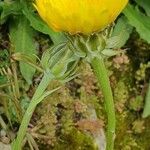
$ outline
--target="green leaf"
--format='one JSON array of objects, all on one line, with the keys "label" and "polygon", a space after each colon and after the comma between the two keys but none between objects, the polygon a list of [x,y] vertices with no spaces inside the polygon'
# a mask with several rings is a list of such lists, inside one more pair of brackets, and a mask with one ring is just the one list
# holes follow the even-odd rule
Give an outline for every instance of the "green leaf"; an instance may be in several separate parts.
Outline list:
[{"label": "green leaf", "polygon": [[139,5],[145,10],[147,15],[150,16],[150,0],[135,0],[138,4]]},{"label": "green leaf", "polygon": [[29,5],[27,5],[25,1],[22,1],[23,9],[23,13],[30,22],[31,26],[36,30],[45,34],[48,34],[51,38],[54,43],[54,44],[58,44],[67,40],[64,34],[60,32],[55,32],[51,29],[50,28],[38,15],[36,15]]},{"label": "green leaf", "polygon": [[0,24],[2,24],[7,20],[8,16],[13,15],[11,14],[16,15],[21,13],[21,9],[22,7],[19,2],[15,1],[17,2],[14,1],[10,1],[12,2],[0,2],[0,12],[1,10],[0,19]]},{"label": "green leaf", "polygon": [[115,43],[116,46],[114,47],[119,48],[120,48],[125,45],[130,36],[131,32],[132,33],[133,28],[130,24],[129,26],[127,19],[123,16],[124,17],[119,18],[116,24],[112,34],[112,38],[113,42],[115,39],[116,43],[115,41],[116,45]]},{"label": "green leaf", "polygon": [[136,9],[132,6],[129,4],[128,5],[124,11],[125,16],[128,18],[130,24],[135,27],[141,38],[145,40],[149,43],[150,43],[150,17],[147,16],[142,13],[137,9]]},{"label": "green leaf", "polygon": [[143,116],[142,114],[143,118],[144,118],[148,117],[150,114],[150,83],[149,81],[149,85],[146,97],[145,102],[144,111],[143,112]]},{"label": "green leaf", "polygon": [[2,12],[3,8],[2,7],[4,2],[0,2],[0,15]]},{"label": "green leaf", "polygon": [[[34,55],[35,53],[36,55],[36,48],[35,43],[33,38],[34,34],[34,32],[32,28],[30,26],[29,22],[23,15],[19,16],[15,19],[11,21],[10,30],[10,39],[13,46],[15,52],[19,52],[21,53],[30,55],[31,58],[35,63],[36,59]],[[34,68],[27,64],[22,62],[19,63],[20,67],[20,70],[22,75],[26,81],[30,84],[32,83],[32,78],[35,72],[35,68]]]}]

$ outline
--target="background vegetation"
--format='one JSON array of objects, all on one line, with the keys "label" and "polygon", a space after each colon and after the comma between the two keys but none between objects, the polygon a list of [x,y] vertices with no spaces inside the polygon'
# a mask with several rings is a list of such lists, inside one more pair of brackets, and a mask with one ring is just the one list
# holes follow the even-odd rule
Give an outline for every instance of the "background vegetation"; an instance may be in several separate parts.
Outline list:
[{"label": "background vegetation", "polygon": [[[54,32],[40,19],[32,5],[32,1],[26,0],[1,0],[0,3],[0,149],[3,148],[9,149],[10,144],[15,137],[23,115],[37,86],[41,79],[40,66],[40,60],[43,52],[52,46],[67,40],[64,34]],[[150,150],[150,118],[148,117],[150,114],[150,46],[150,0],[132,0],[128,5],[122,14],[118,18],[112,35],[120,35],[120,39],[119,44],[123,52],[110,59],[106,62],[109,72],[111,84],[114,93],[114,97],[117,116],[117,129],[115,147],[116,150]],[[79,66],[79,74],[76,78],[69,82],[56,92],[40,103],[34,113],[28,128],[28,132],[24,142],[24,149],[52,149],[63,150],[81,149],[92,150],[96,149],[95,144],[104,137],[103,134],[106,122],[103,103],[103,95],[98,89],[96,80],[89,65],[83,62]],[[54,81],[49,84],[49,89],[52,89],[61,83]],[[90,119],[97,116],[96,121]]]}]

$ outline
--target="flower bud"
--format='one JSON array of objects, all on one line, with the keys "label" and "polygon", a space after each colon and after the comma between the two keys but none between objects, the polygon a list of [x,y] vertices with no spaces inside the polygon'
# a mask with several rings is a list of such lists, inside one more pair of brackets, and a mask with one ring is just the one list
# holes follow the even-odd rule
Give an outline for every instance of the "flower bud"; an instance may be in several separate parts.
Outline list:
[{"label": "flower bud", "polygon": [[45,70],[49,69],[54,77],[54,78],[59,79],[67,79],[73,76],[76,69],[76,68],[79,58],[74,55],[74,52],[70,50],[69,44],[63,43],[51,48],[45,51],[41,59],[41,63],[44,70]]}]

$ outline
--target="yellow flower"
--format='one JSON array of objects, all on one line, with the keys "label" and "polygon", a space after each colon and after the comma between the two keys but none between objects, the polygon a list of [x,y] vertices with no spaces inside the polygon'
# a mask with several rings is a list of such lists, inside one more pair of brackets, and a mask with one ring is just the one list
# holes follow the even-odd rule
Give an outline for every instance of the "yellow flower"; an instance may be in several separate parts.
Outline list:
[{"label": "yellow flower", "polygon": [[38,12],[43,19],[50,27],[56,31],[63,31],[68,32],[72,34],[80,33],[87,34],[104,29],[107,25],[113,22],[123,9],[127,3],[129,1],[127,0],[35,0],[35,6]]}]

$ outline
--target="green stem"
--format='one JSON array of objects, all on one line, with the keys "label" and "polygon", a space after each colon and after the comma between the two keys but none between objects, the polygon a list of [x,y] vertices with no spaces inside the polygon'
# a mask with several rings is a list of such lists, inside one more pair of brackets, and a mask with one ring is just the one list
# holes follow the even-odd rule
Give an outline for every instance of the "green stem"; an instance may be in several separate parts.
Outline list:
[{"label": "green stem", "polygon": [[150,80],[149,83],[147,93],[145,99],[145,104],[143,113],[142,117],[145,118],[149,116],[150,114]]},{"label": "green stem", "polygon": [[113,150],[114,146],[115,129],[115,124],[116,120],[115,115],[115,111],[113,99],[112,91],[111,89],[108,75],[107,70],[104,63],[103,59],[95,58],[94,58],[91,63],[92,66],[99,83],[101,87],[102,93],[103,91],[105,107],[107,114],[108,121],[107,132],[107,141],[106,150]]},{"label": "green stem", "polygon": [[19,150],[23,149],[21,148],[22,146],[22,142],[26,134],[27,128],[33,113],[38,103],[43,99],[44,99],[44,96],[43,95],[47,87],[52,79],[53,79],[50,73],[51,72],[46,72],[43,77],[37,89],[36,89],[35,93],[32,98],[30,103],[24,115],[18,132],[16,140],[13,142],[12,146],[12,150]]}]

